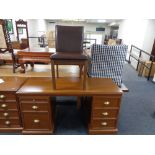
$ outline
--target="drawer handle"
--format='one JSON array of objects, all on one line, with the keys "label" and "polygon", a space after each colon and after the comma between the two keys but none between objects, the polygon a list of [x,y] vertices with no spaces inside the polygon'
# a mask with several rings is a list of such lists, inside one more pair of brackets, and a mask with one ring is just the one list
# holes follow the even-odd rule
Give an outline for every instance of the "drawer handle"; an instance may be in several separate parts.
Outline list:
[{"label": "drawer handle", "polygon": [[2,108],[6,108],[8,106],[6,104],[2,104],[1,106]]},{"label": "drawer handle", "polygon": [[10,125],[12,123],[9,121],[5,121],[6,126],[7,125]]},{"label": "drawer handle", "polygon": [[37,123],[41,122],[39,121],[41,120],[36,119],[32,122]]},{"label": "drawer handle", "polygon": [[103,126],[107,126],[107,122],[102,122],[101,125]]},{"label": "drawer handle", "polygon": [[4,95],[0,95],[0,99],[3,99],[7,96]]},{"label": "drawer handle", "polygon": [[110,114],[107,112],[103,112],[102,115],[104,116],[108,116]]},{"label": "drawer handle", "polygon": [[33,99],[33,102],[35,102],[35,99]]},{"label": "drawer handle", "polygon": [[110,103],[111,102],[107,101],[103,103],[106,105],[109,105]]},{"label": "drawer handle", "polygon": [[37,110],[38,108],[38,106],[32,106],[32,109]]},{"label": "drawer handle", "polygon": [[9,113],[3,113],[3,116],[7,117],[8,115],[9,117]]}]

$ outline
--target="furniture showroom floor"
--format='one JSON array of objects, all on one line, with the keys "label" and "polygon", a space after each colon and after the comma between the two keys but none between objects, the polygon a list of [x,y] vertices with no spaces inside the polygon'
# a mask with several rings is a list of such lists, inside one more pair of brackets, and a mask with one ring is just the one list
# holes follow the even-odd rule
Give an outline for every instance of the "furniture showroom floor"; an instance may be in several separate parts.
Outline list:
[{"label": "furniture showroom floor", "polygon": [[[129,91],[123,95],[119,116],[118,129],[118,134],[121,135],[134,134],[132,135],[143,134],[141,135],[150,134],[155,134],[155,114],[154,116],[155,108],[155,94],[154,96],[155,88],[155,84],[150,81],[147,81],[146,78],[137,76],[137,73],[130,65],[126,64],[124,68],[123,75],[123,83],[128,87]],[[76,97],[72,97],[68,98],[60,97],[56,100],[58,100],[56,117],[56,129],[54,134],[58,135],[62,135],[73,134],[83,135],[87,134],[87,130],[83,123],[82,118],[78,117],[81,112],[77,110],[76,105]],[[11,76],[44,77],[50,77],[51,75],[50,65],[35,65],[33,72],[30,67],[28,67],[25,74],[21,74],[18,70],[14,75],[12,72],[12,66],[5,66],[0,66],[0,76]],[[71,67],[68,70],[67,67],[61,66],[60,69],[60,76],[64,76],[68,75],[68,73],[73,76],[78,76],[78,67]],[[63,75],[62,74],[63,71]]]}]

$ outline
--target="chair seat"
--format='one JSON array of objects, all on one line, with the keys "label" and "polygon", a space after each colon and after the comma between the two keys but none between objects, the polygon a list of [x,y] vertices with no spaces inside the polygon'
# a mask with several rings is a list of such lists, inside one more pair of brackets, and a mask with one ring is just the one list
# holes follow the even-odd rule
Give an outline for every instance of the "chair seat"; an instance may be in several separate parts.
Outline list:
[{"label": "chair seat", "polygon": [[59,60],[57,59],[62,60],[87,60],[88,59],[87,55],[83,53],[73,52],[56,52],[55,54],[51,55],[51,59],[54,60]]}]

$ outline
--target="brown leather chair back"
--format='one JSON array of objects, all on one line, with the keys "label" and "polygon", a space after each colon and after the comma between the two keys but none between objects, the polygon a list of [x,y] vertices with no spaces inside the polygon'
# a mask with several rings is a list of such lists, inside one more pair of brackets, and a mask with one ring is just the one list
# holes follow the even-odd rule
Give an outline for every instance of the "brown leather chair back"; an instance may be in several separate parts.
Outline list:
[{"label": "brown leather chair back", "polygon": [[55,29],[56,29],[55,37],[56,41],[56,51],[59,52],[82,52],[83,50],[83,42],[84,30],[82,26],[66,26],[56,25]]}]

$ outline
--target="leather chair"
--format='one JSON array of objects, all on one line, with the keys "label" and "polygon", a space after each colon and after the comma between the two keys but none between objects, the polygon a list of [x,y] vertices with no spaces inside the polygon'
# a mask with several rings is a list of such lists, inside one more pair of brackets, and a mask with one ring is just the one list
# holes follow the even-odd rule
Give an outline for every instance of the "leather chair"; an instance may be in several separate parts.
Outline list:
[{"label": "leather chair", "polygon": [[[56,25],[55,30],[55,37],[56,53],[52,55],[51,56],[51,69],[52,73],[53,89],[56,89],[56,87],[55,73],[54,66],[57,65],[79,65],[81,69],[80,70],[80,79],[81,77],[81,71],[84,66],[83,88],[84,89],[86,88],[86,84],[87,66],[87,54],[86,56],[83,52],[83,44],[84,30],[82,26],[64,26]],[[58,66],[57,68],[57,77],[58,75]]]}]

